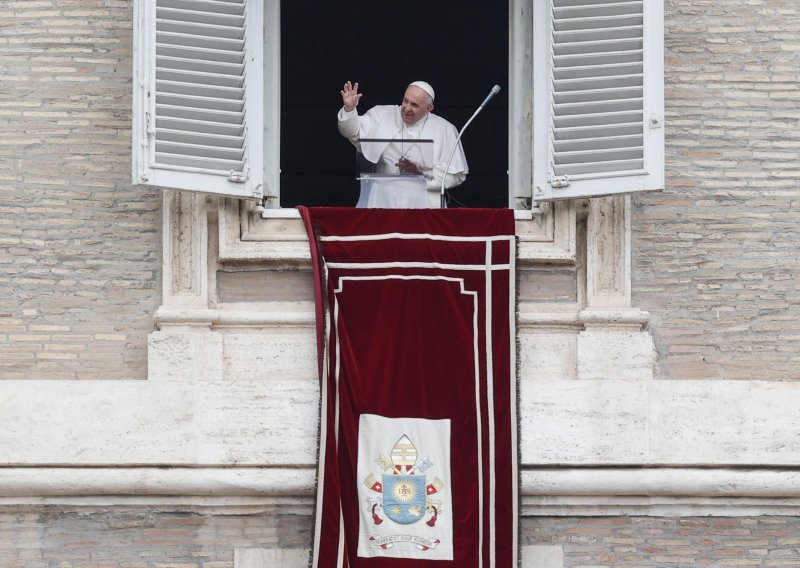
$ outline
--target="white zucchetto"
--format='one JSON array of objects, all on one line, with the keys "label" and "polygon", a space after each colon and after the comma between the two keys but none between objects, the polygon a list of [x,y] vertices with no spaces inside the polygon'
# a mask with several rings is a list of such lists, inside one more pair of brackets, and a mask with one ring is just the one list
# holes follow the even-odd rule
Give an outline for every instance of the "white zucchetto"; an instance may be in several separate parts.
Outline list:
[{"label": "white zucchetto", "polygon": [[415,86],[420,88],[430,96],[432,101],[435,99],[435,92],[432,86],[428,83],[424,81],[414,81],[408,86]]}]

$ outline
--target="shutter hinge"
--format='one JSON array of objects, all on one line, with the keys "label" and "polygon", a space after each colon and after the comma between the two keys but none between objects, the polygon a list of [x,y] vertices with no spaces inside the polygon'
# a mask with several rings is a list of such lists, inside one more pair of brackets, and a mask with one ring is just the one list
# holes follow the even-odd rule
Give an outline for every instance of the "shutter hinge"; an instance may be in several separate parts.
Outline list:
[{"label": "shutter hinge", "polygon": [[570,184],[568,175],[564,175],[562,176],[553,176],[549,181],[550,185],[554,188],[567,188]]},{"label": "shutter hinge", "polygon": [[152,121],[150,112],[144,112],[144,133],[140,140],[140,146],[143,148],[148,148],[150,144],[150,139],[155,136],[155,132],[152,127]]},{"label": "shutter hinge", "polygon": [[235,172],[231,170],[227,178],[229,182],[236,183],[246,183],[246,177],[243,172]]},{"label": "shutter hinge", "polygon": [[155,129],[153,125],[152,117],[150,112],[145,112],[145,118],[146,134],[148,137],[156,135]]}]

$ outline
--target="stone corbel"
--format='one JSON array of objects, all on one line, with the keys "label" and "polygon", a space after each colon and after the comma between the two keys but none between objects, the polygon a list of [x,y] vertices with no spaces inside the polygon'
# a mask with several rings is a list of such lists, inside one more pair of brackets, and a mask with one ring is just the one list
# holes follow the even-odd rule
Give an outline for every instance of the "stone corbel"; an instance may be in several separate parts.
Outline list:
[{"label": "stone corbel", "polygon": [[162,271],[162,304],[156,312],[154,319],[158,330],[148,336],[148,380],[173,380],[177,377],[185,377],[193,380],[221,378],[222,342],[219,333],[208,333],[219,313],[209,306],[209,198],[202,193],[165,190],[163,196],[162,242],[163,246]]},{"label": "stone corbel", "polygon": [[206,196],[198,193],[169,190],[163,192],[163,306],[186,306],[207,308],[208,304],[208,230],[206,204]]},{"label": "stone corbel", "polygon": [[578,377],[592,379],[615,378],[652,379],[655,354],[652,338],[646,328],[650,314],[631,306],[631,201],[629,196],[617,195],[590,199],[587,223],[587,245],[585,307],[577,316],[584,328],[578,339]]},{"label": "stone corbel", "polygon": [[162,271],[162,304],[155,315],[156,325],[162,329],[166,326],[193,327],[210,327],[214,311],[209,309],[208,224],[208,213],[207,196],[194,192],[164,190],[163,197],[162,242],[163,246]]}]

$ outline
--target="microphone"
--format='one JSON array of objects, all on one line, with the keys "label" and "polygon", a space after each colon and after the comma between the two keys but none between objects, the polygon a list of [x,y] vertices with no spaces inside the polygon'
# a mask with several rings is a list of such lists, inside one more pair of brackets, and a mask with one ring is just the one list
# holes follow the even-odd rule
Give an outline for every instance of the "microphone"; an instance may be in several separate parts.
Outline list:
[{"label": "microphone", "polygon": [[500,91],[501,89],[499,85],[495,84],[492,88],[490,92],[481,104],[480,107],[481,108],[485,107]]},{"label": "microphone", "polygon": [[501,89],[499,85],[495,84],[484,100],[475,111],[471,117],[462,128],[458,135],[445,167],[442,178],[440,190],[440,208],[446,208],[445,183],[449,167],[458,146],[460,140],[465,130],[475,118],[491,100],[493,98],[499,93]]}]

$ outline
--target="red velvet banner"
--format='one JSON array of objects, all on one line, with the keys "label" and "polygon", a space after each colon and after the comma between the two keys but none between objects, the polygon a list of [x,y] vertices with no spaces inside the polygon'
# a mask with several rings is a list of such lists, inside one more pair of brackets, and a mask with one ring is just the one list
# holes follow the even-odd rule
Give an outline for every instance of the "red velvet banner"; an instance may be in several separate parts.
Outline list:
[{"label": "red velvet banner", "polygon": [[508,568],[517,567],[518,472],[515,361],[514,222],[511,210],[387,210],[339,208],[300,208],[311,240],[316,281],[321,392],[320,446],[313,567],[409,567]]}]

